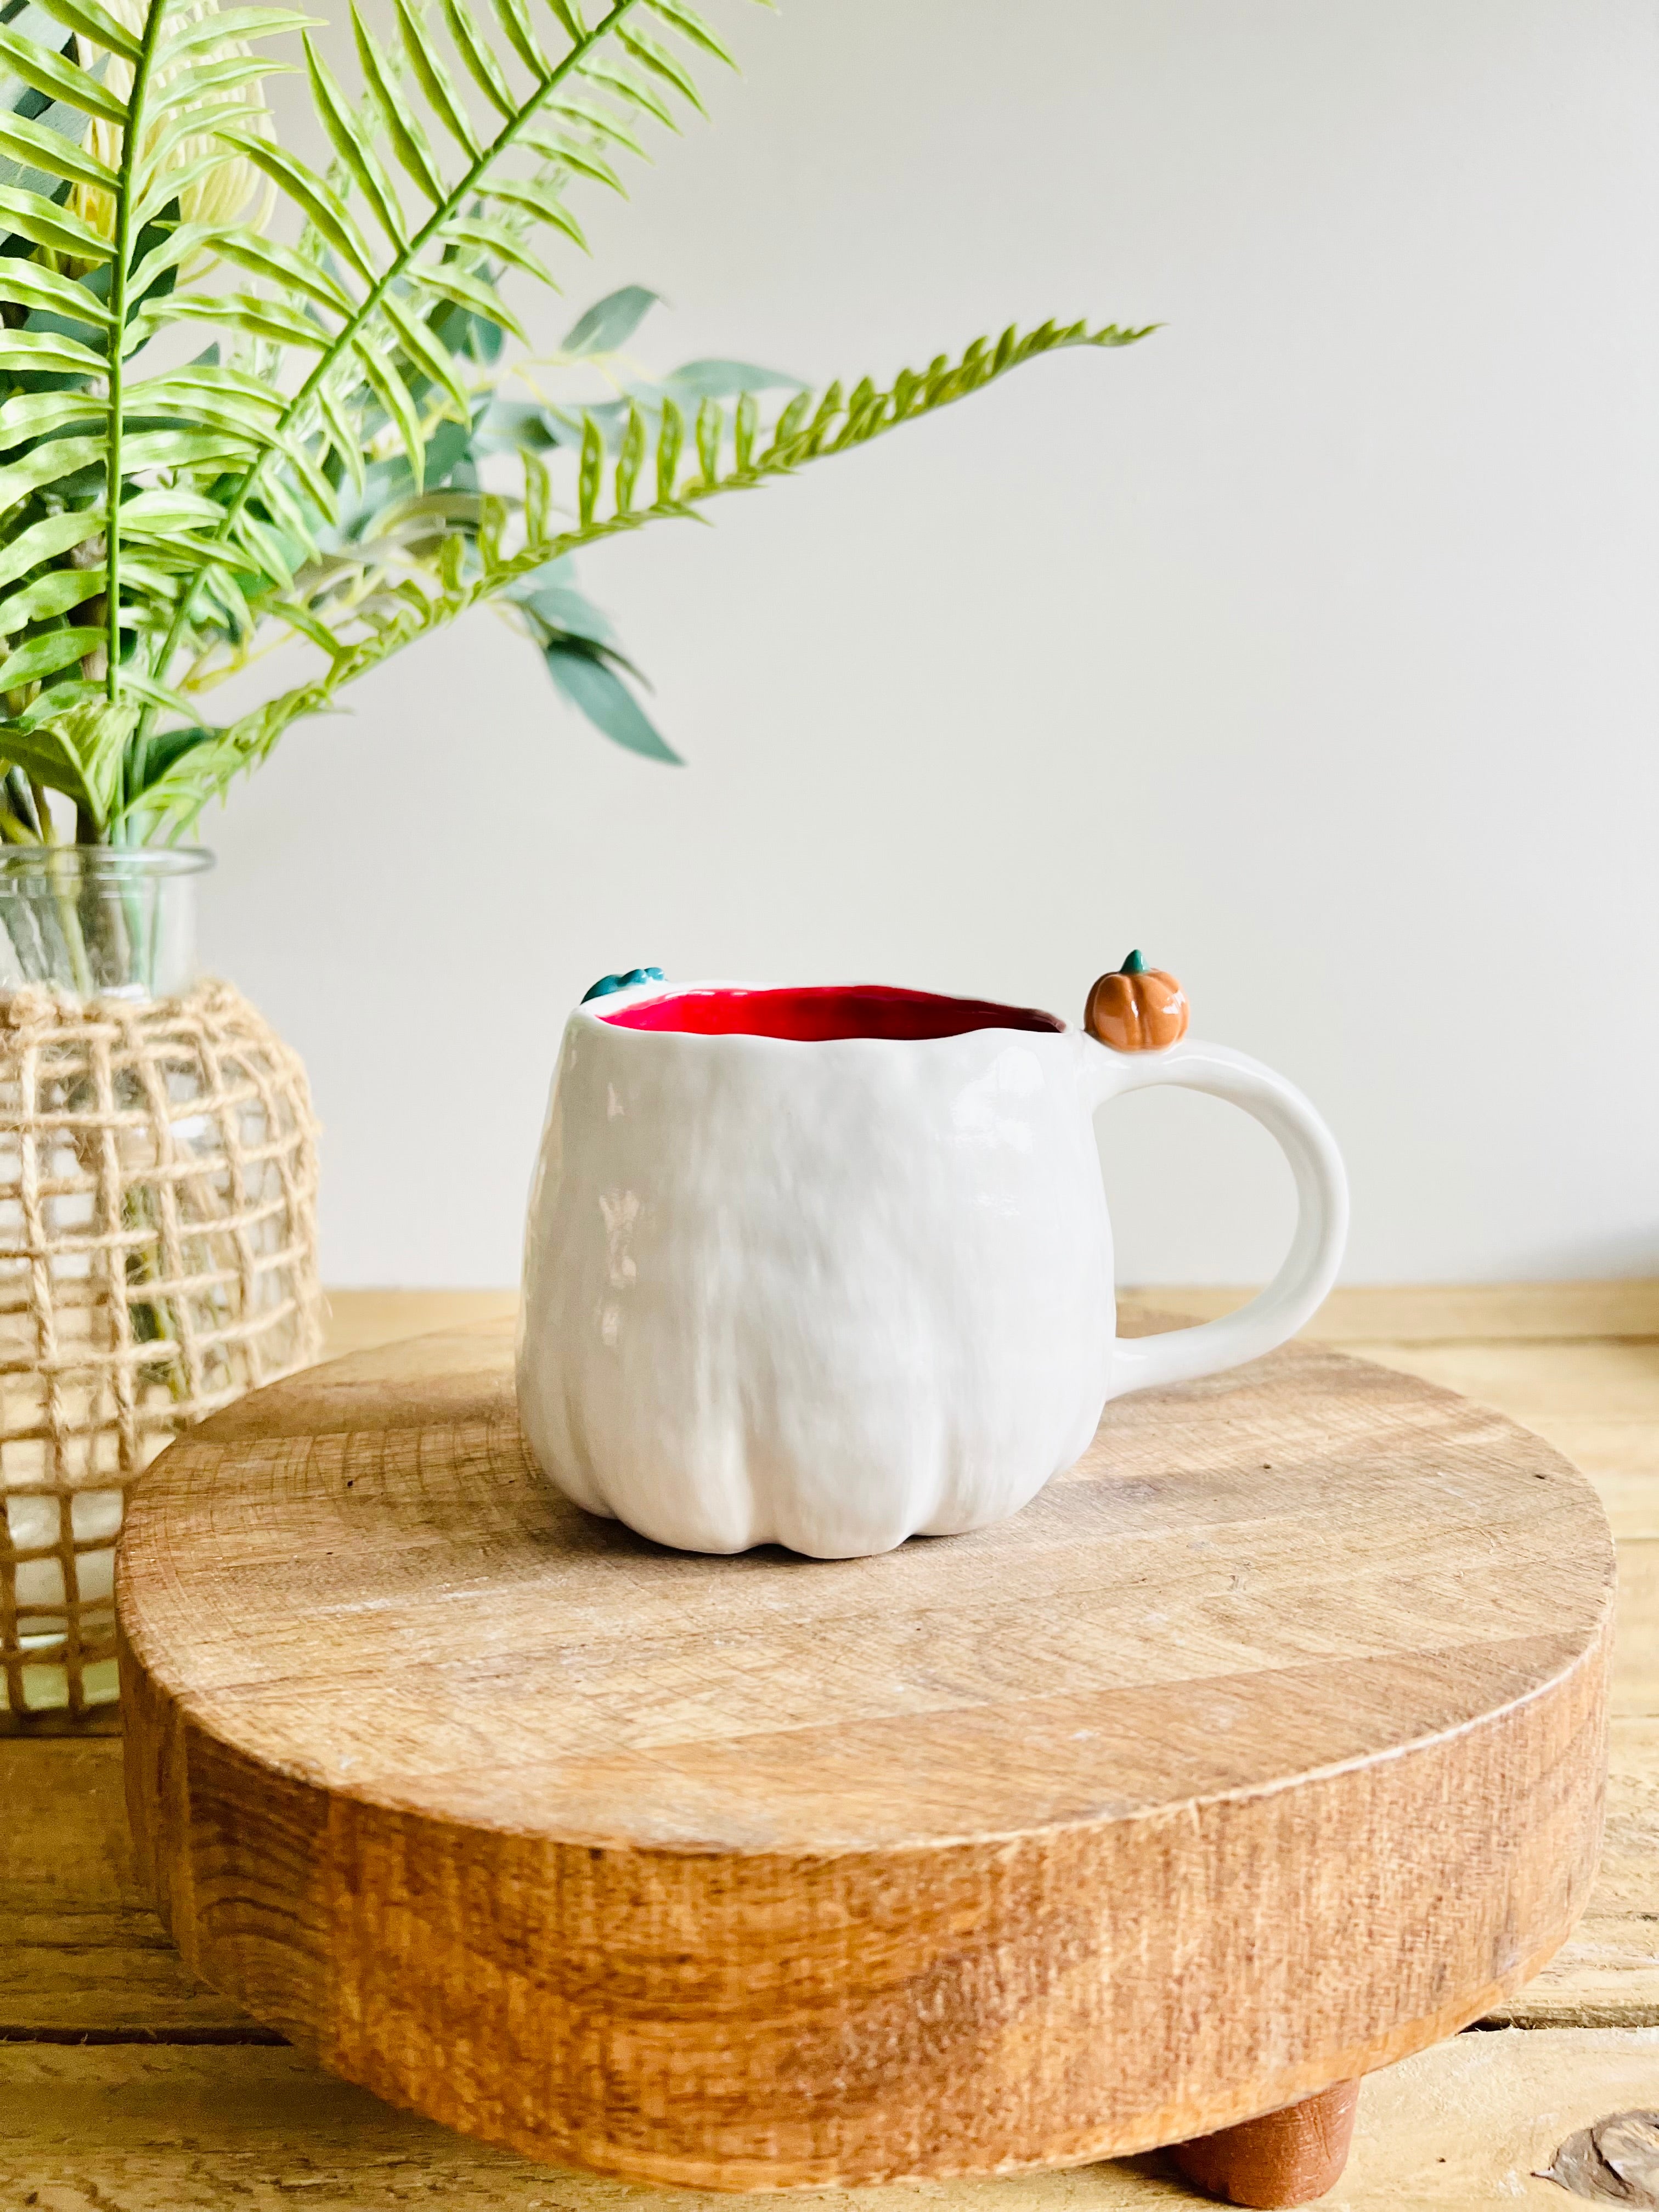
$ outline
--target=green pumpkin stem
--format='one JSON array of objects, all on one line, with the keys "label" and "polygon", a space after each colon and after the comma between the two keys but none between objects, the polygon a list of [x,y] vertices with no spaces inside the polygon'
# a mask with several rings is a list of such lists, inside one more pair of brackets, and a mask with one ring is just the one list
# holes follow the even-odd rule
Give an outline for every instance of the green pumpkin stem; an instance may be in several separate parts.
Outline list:
[{"label": "green pumpkin stem", "polygon": [[1137,949],[1130,952],[1118,972],[1125,975],[1137,975],[1146,972],[1146,965],[1141,954]]}]

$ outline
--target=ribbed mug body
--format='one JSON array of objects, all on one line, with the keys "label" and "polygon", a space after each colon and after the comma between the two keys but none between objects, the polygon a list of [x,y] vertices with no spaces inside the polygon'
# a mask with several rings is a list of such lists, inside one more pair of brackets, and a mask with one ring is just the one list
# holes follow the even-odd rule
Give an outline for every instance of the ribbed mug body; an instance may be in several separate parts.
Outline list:
[{"label": "ribbed mug body", "polygon": [[599,1001],[571,1017],[555,1080],[528,1219],[518,1369],[520,1415],[528,1447],[546,1476],[579,1504],[672,1547],[725,1553],[769,1542],[830,1559],[884,1552],[915,1533],[959,1533],[1013,1513],[1087,1446],[1107,1396],[1114,1325],[1110,1237],[1076,1032],[986,1028],[924,1039],[682,1034],[616,1026]]}]

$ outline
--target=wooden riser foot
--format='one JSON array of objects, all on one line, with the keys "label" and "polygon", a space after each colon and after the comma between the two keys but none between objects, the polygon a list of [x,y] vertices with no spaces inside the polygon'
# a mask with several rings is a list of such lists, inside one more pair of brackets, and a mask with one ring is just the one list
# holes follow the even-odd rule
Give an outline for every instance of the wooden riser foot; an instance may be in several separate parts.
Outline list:
[{"label": "wooden riser foot", "polygon": [[1355,2080],[1338,2084],[1316,2095],[1254,2120],[1171,2147],[1170,2154],[1185,2179],[1223,2202],[1251,2208],[1282,2208],[1308,2204],[1333,2188],[1344,2171],[1353,2130],[1360,2084]]}]

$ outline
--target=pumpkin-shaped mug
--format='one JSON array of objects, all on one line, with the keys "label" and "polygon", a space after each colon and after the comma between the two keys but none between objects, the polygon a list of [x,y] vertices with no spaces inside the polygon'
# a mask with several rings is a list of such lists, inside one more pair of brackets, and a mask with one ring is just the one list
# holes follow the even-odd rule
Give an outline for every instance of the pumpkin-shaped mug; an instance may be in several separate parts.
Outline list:
[{"label": "pumpkin-shaped mug", "polygon": [[[577,1504],[670,1547],[720,1554],[773,1542],[818,1559],[878,1554],[915,1534],[962,1533],[1012,1515],[1087,1448],[1109,1398],[1230,1367],[1273,1349],[1310,1317],[1334,1279],[1346,1231],[1346,1183],[1334,1139],[1304,1097],[1283,1078],[1237,1052],[1184,1038],[1161,1049],[1116,1050],[1042,1011],[875,986],[799,987],[606,981],[613,987],[575,1009],[567,1024],[530,1203],[517,1361],[518,1401],[525,1443],[544,1475]],[[1228,1317],[1137,1340],[1115,1336],[1112,1244],[1091,1115],[1109,1097],[1160,1083],[1205,1091],[1243,1106],[1280,1142],[1294,1173],[1300,1216],[1288,1257],[1268,1290]]]}]

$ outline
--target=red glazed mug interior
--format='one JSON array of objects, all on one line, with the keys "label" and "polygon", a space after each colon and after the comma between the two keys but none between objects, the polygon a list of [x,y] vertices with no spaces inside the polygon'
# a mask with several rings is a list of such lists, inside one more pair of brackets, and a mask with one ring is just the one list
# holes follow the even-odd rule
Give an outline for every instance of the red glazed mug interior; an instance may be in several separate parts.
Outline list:
[{"label": "red glazed mug interior", "polygon": [[799,1042],[823,1042],[859,1038],[919,1042],[991,1029],[1060,1033],[1064,1022],[1047,1012],[880,985],[835,986],[772,988],[720,988],[676,993],[641,1001],[599,1018],[612,1026],[643,1030],[711,1036],[754,1036]]}]

